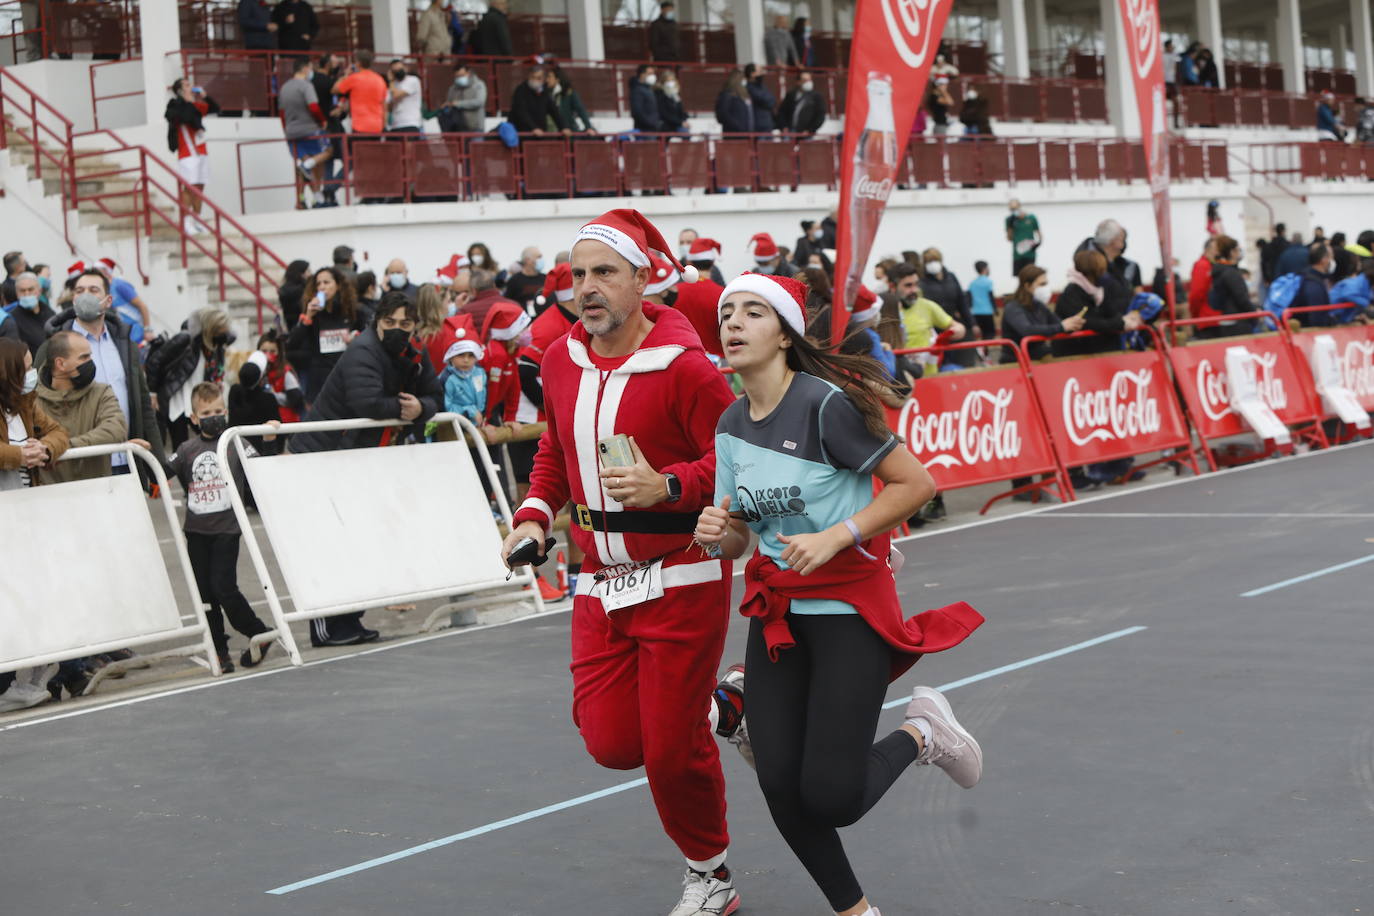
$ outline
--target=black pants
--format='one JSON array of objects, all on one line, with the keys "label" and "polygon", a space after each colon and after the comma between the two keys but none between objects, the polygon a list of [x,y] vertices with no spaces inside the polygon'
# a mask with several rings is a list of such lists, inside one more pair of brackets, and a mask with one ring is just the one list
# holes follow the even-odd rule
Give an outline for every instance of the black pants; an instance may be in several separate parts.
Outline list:
[{"label": "black pants", "polygon": [[236,631],[250,638],[269,629],[255,614],[237,585],[237,565],[240,534],[202,534],[187,532],[186,537],[188,553],[202,601],[208,604],[207,620],[216,650],[222,655],[227,652],[228,640],[224,626],[225,614]]},{"label": "black pants", "polygon": [[751,621],[746,658],[747,683],[745,712],[761,788],[778,829],[835,911],[852,907],[864,896],[835,829],[853,824],[869,811],[917,755],[917,743],[900,729],[872,744],[888,684],[891,649],[859,615],[788,615],[788,620],[797,645],[781,653],[776,663],[769,660],[759,620]]},{"label": "black pants", "polygon": [[1031,256],[1021,257],[1014,256],[1012,268],[1012,273],[1014,277],[1019,277],[1020,271],[1026,267],[1034,265],[1036,259],[1034,253]]},{"label": "black pants", "polygon": [[994,313],[985,315],[974,315],[974,320],[981,332],[984,340],[991,340],[997,337],[996,321]]}]

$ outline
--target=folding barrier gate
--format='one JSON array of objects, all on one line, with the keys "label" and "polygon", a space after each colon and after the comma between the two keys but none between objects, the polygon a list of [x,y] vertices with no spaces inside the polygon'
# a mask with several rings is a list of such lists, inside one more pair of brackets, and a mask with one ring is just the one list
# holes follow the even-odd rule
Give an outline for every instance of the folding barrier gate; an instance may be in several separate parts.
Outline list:
[{"label": "folding barrier gate", "polygon": [[[1287,333],[1295,349],[1311,368],[1318,395],[1323,395],[1324,381],[1318,368],[1318,347],[1323,338],[1330,338],[1341,385],[1349,394],[1356,412],[1363,410],[1364,416],[1358,419],[1340,415],[1323,399],[1324,416],[1341,419],[1344,430],[1337,435],[1337,441],[1349,441],[1361,435],[1369,435],[1374,431],[1368,415],[1374,412],[1374,324],[1324,327],[1307,327]],[[1285,310],[1285,317],[1296,314],[1329,312],[1346,309],[1348,304],[1296,307]]]},{"label": "folding barrier gate", "polygon": [[[3,498],[10,536],[5,546],[7,575],[0,576],[0,671],[10,671],[135,647],[178,641],[183,644],[140,655],[130,663],[113,662],[95,674],[84,691],[91,694],[105,676],[161,658],[188,656],[218,676],[220,669],[165,474],[159,462],[140,445],[127,443],[69,449],[59,460],[67,461],[122,453],[147,465],[160,488],[160,500],[169,523],[188,604],[179,605],[138,474],[116,475],[40,486],[4,493]],[[79,521],[82,531],[96,532],[107,549],[74,555],[70,533]]]},{"label": "folding barrier gate", "polygon": [[[462,433],[468,431],[494,482],[498,471],[478,430],[464,418],[441,412],[433,421],[453,424],[458,440],[387,448],[366,448],[246,458],[244,437],[408,426],[403,420],[344,420],[230,428],[220,439],[217,456],[225,468],[232,447],[255,497],[265,535],[276,557],[295,610],[286,613],[271,577],[240,493],[230,487],[232,504],[276,627],[251,639],[255,648],[275,639],[281,642],[294,664],[303,663],[288,624],[398,602],[482,593],[447,608],[453,610],[529,597],[539,613],[544,609],[533,571],[527,567],[511,579],[500,557],[501,538]],[[493,487],[504,521],[511,523],[510,504],[499,486]]]}]

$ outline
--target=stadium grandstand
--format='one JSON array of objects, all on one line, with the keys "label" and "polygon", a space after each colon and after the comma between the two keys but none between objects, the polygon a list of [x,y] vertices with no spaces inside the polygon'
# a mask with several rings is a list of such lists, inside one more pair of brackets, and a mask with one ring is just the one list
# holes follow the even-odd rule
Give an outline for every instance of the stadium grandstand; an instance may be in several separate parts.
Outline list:
[{"label": "stadium grandstand", "polygon": [[[8,527],[0,585],[0,811],[14,825],[0,883],[12,911],[645,914],[770,914],[859,916],[895,913],[1360,913],[1374,904],[1367,844],[1374,791],[1368,628],[1374,440],[1374,0],[0,0],[0,518]],[[851,64],[864,28],[884,16],[893,37],[941,22],[894,125],[891,76]],[[955,780],[903,775],[930,762]],[[726,861],[723,774],[734,838]],[[1159,67],[1162,105],[1141,93]],[[869,748],[880,714],[896,730]]]}]

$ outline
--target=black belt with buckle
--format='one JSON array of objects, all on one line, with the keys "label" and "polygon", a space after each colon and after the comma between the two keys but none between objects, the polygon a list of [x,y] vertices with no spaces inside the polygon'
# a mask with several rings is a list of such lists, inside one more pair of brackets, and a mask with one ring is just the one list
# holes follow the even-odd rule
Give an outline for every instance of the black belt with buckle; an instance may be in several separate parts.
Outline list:
[{"label": "black belt with buckle", "polygon": [[581,504],[573,504],[572,522],[582,530],[609,533],[668,534],[692,534],[696,529],[697,516],[690,513],[643,511],[631,511],[604,513]]}]

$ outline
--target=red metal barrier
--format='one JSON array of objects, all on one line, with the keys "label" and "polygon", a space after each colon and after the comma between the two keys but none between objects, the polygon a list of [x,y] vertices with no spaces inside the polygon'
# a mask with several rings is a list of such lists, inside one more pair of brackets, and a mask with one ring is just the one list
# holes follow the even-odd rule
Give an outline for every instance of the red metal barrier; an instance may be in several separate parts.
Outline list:
[{"label": "red metal barrier", "polygon": [[[1167,347],[1168,357],[1209,465],[1214,470],[1219,464],[1212,441],[1251,432],[1232,408],[1225,362],[1226,351],[1232,347],[1244,347],[1256,364],[1261,398],[1289,428],[1302,427],[1298,434],[1314,445],[1325,448],[1329,443],[1321,427],[1322,410],[1308,368],[1299,365],[1285,328],[1275,332],[1192,341]],[[1273,319],[1267,311],[1241,314],[1184,319],[1165,324],[1172,332],[1182,327],[1209,327],[1227,321]],[[1270,442],[1263,454],[1271,454],[1275,448]]]},{"label": "red metal barrier", "polygon": [[[1352,392],[1364,411],[1374,414],[1374,324],[1348,324],[1326,327],[1284,328],[1300,361],[1310,369],[1317,337],[1328,336],[1335,340],[1343,385]],[[1295,314],[1329,312],[1346,309],[1350,304],[1296,307],[1285,310],[1285,318]],[[1355,439],[1358,431],[1342,423],[1342,430],[1335,441],[1341,442]],[[1334,416],[1324,410],[1322,415],[1329,419]],[[1315,386],[1317,373],[1311,372]]]},{"label": "red metal barrier", "polygon": [[[998,500],[1023,492],[1057,489],[1062,502],[1074,499],[1067,475],[1050,444],[1045,419],[1033,392],[1024,355],[1018,354],[1018,363],[984,369],[940,373],[915,380],[909,400],[899,409],[888,408],[889,426],[903,438],[908,449],[926,466],[941,491],[1020,478],[1034,478],[1032,482],[992,497],[982,508],[983,513]],[[980,340],[896,352],[900,354],[933,352],[954,349],[1015,347],[1006,340]]]},{"label": "red metal barrier", "polygon": [[[1160,336],[1150,327],[1153,350],[1144,352],[1122,352],[1042,361],[1031,368],[1030,379],[1045,416],[1052,444],[1062,464],[1068,467],[1105,462],[1156,451],[1168,452],[1163,457],[1135,467],[1142,468],[1166,461],[1187,461],[1195,474],[1200,473],[1188,428],[1171,382]],[[1034,336],[1023,339],[1020,346],[1024,357],[1030,344],[1055,339],[1097,337],[1091,332],[1079,332],[1050,338]]]}]

